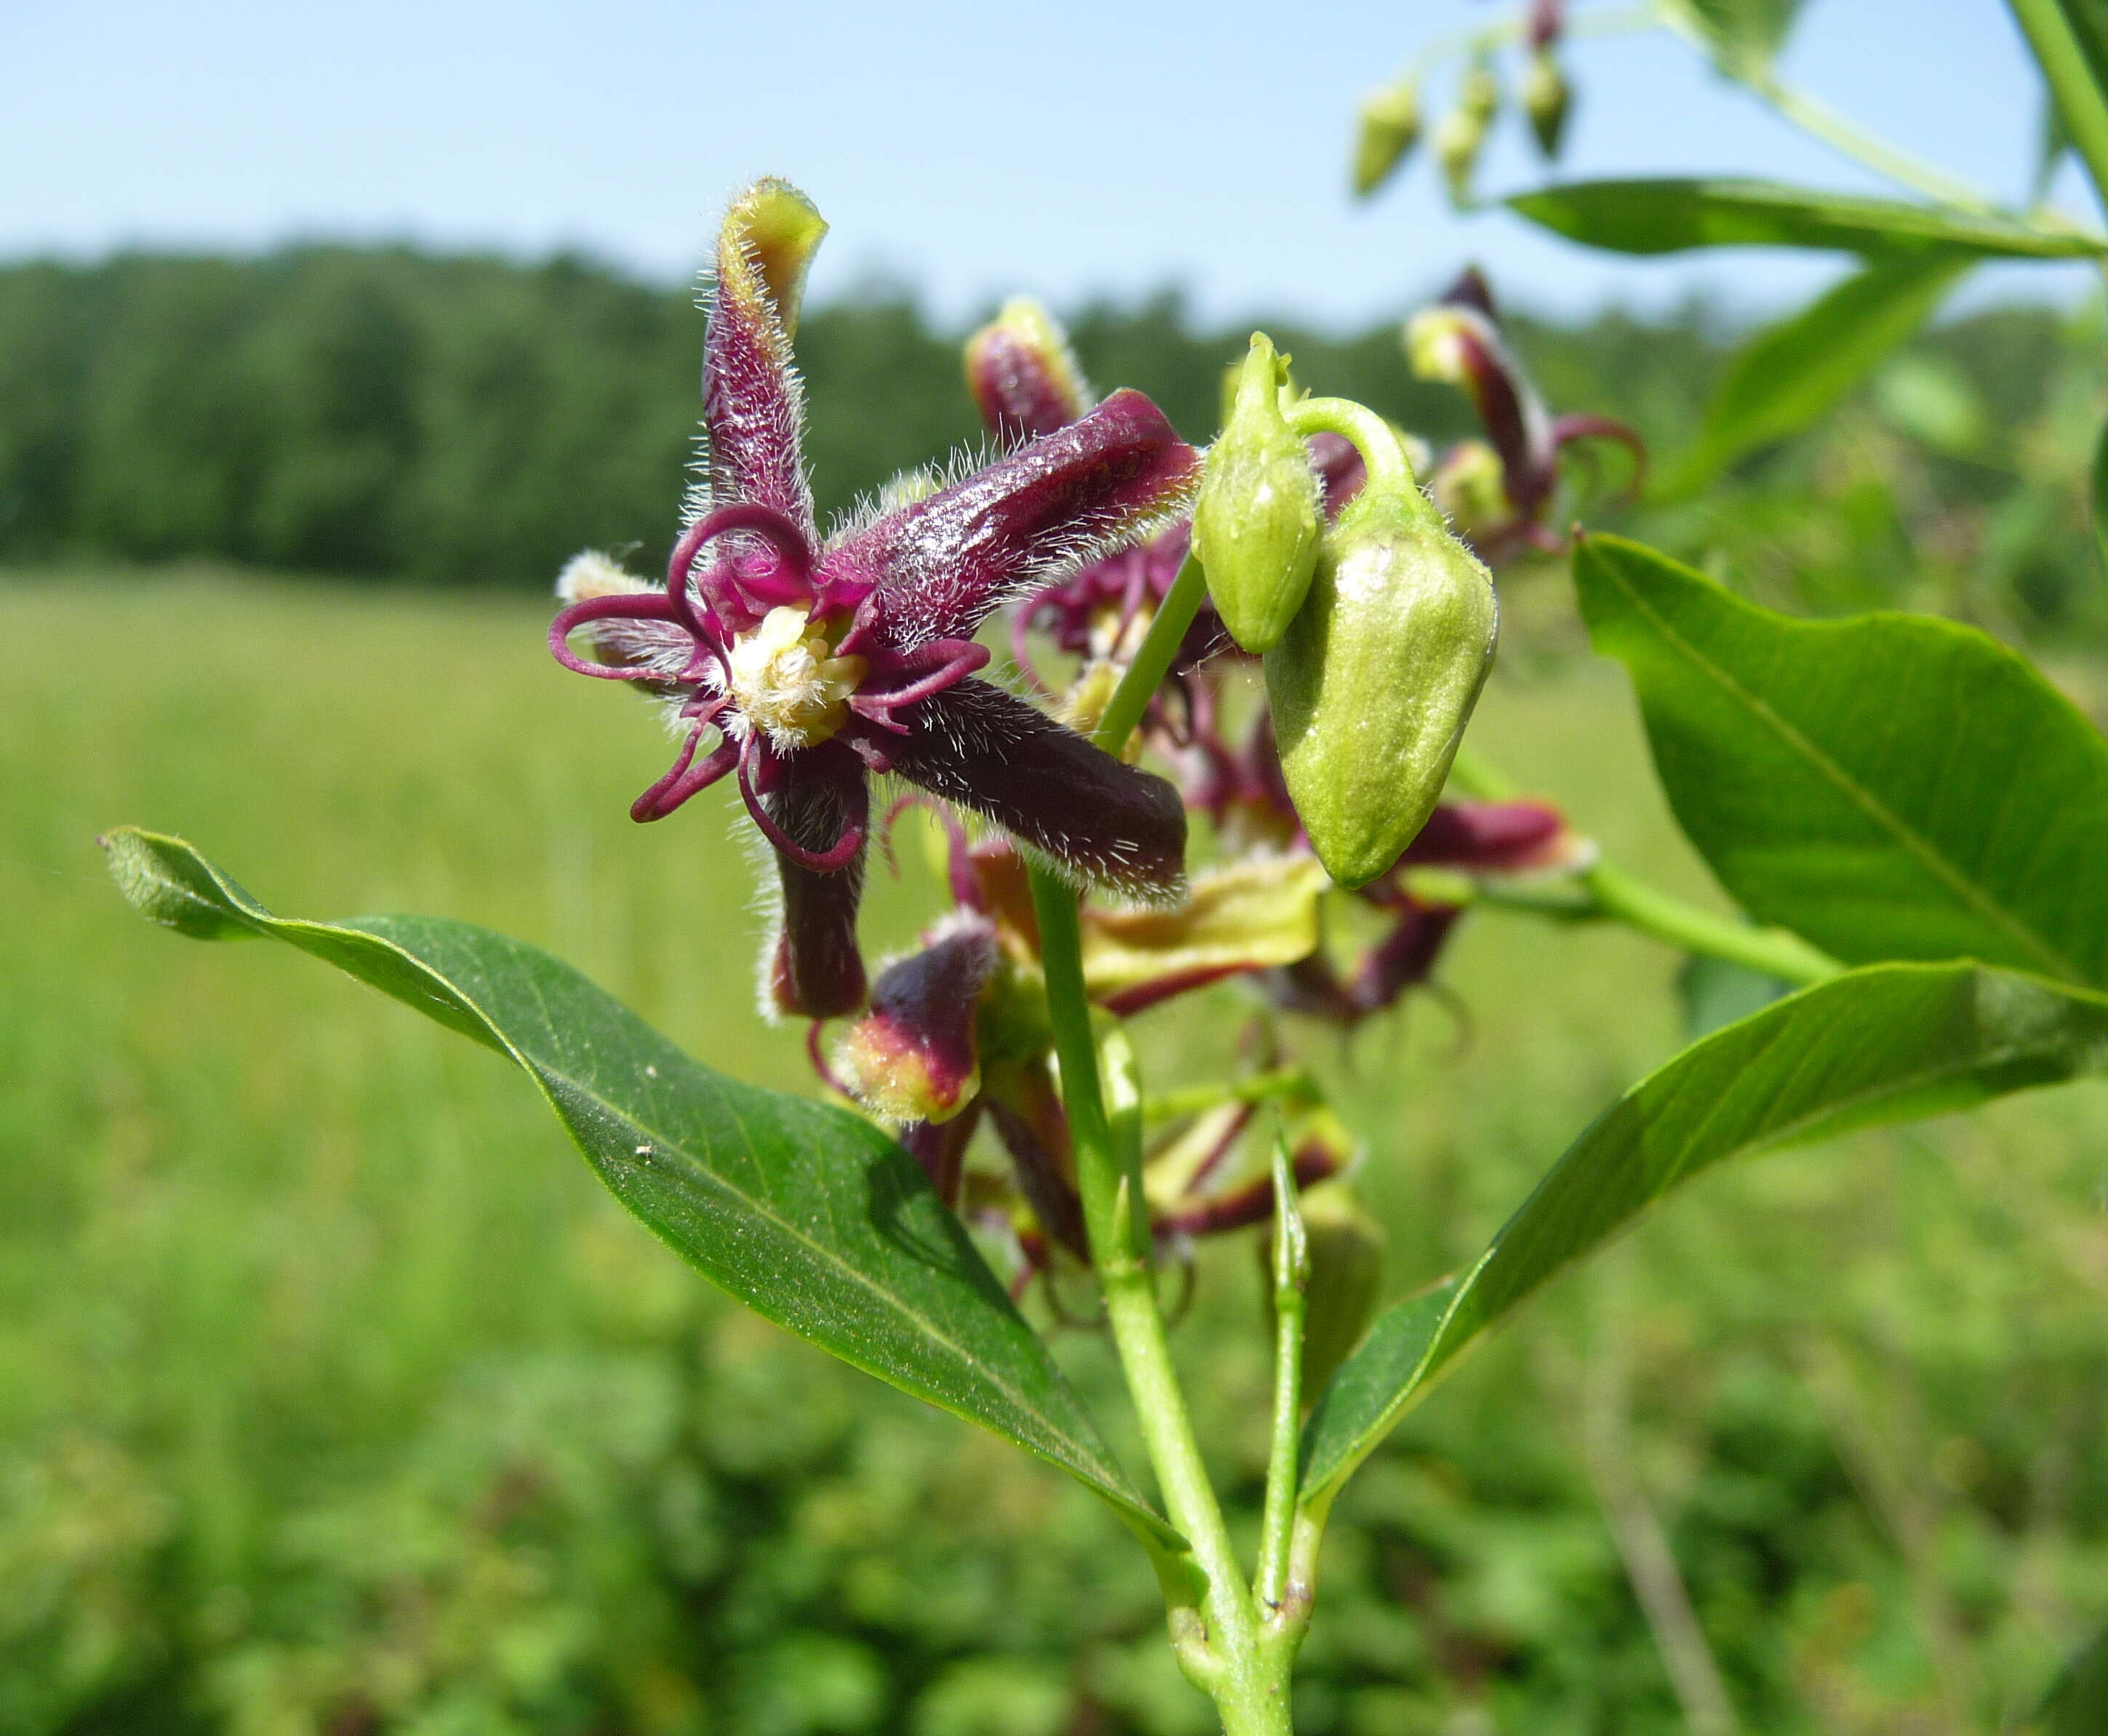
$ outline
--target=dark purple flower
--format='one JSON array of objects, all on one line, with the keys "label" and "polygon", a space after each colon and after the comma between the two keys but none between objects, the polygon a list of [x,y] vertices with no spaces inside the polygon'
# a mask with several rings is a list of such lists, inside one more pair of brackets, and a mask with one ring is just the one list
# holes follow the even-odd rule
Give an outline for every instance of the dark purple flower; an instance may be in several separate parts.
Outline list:
[{"label": "dark purple flower", "polygon": [[[633,805],[636,820],[659,820],[721,778],[734,775],[750,816],[777,854],[784,924],[767,969],[768,997],[779,1011],[825,1018],[854,1010],[866,990],[854,932],[868,822],[868,776],[890,772],[989,818],[1077,876],[1141,897],[1173,896],[1182,883],[1184,815],[1169,785],[1116,760],[1002,689],[972,677],[989,658],[973,636],[994,608],[1142,537],[1186,504],[1199,461],[1146,397],[1121,391],[1076,421],[951,485],[899,501],[831,539],[819,536],[801,461],[801,395],[790,353],[803,276],[826,227],[804,196],[780,181],[761,181],[733,202],[720,235],[702,378],[708,467],[661,587],[644,585],[588,556],[568,568],[550,645],[561,663],[582,673],[635,682],[669,700],[685,734],[675,764]],[[592,656],[570,644],[583,630]]]},{"label": "dark purple flower", "polygon": [[1558,482],[1560,456],[1576,440],[1606,439],[1624,445],[1633,458],[1636,489],[1646,459],[1644,446],[1633,430],[1609,418],[1584,415],[1552,416],[1502,336],[1497,308],[1486,279],[1475,268],[1468,268],[1435,304],[1415,315],[1407,326],[1406,346],[1416,373],[1457,386],[1471,398],[1487,435],[1484,443],[1466,441],[1447,454],[1430,483],[1437,502],[1483,557],[1493,560],[1521,544],[1559,551],[1565,545],[1544,524]]}]

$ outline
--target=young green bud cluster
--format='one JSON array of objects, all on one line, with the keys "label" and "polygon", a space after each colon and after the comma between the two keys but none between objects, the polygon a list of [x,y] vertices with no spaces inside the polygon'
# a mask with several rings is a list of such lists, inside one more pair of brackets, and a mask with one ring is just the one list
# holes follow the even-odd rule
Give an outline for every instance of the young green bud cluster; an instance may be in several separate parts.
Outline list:
[{"label": "young green bud cluster", "polygon": [[1498,605],[1488,569],[1450,531],[1413,479],[1399,439],[1385,427],[1388,452],[1370,452],[1370,482],[1341,511],[1323,541],[1304,605],[1263,665],[1286,785],[1313,848],[1336,883],[1353,889],[1386,871],[1420,830],[1439,797],[1464,728],[1489,669],[1498,630]]},{"label": "young green bud cluster", "polygon": [[1500,83],[1489,61],[1480,58],[1466,70],[1461,83],[1457,106],[1441,120],[1434,142],[1436,153],[1453,202],[1461,206],[1471,202],[1475,171],[1501,104]]},{"label": "young green bud cluster", "polygon": [[1386,182],[1416,146],[1424,129],[1417,82],[1409,79],[1377,89],[1364,98],[1358,112],[1353,168],[1354,190],[1358,197],[1368,197]]},{"label": "young green bud cluster", "polygon": [[1319,487],[1304,441],[1291,430],[1281,407],[1286,365],[1264,335],[1254,333],[1225,427],[1206,457],[1193,515],[1193,548],[1206,573],[1209,594],[1232,636],[1247,652],[1264,653],[1280,642],[1309,589],[1318,555],[1322,515]]}]

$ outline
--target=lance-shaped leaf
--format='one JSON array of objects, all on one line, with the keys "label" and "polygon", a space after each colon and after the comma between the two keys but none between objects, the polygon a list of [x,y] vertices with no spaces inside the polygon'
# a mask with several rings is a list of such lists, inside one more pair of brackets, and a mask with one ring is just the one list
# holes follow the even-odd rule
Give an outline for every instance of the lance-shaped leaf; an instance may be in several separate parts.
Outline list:
[{"label": "lance-shaped leaf", "polygon": [[1973,256],[1932,254],[1873,263],[1834,287],[1808,308],[1759,333],[1738,351],[1708,408],[1695,443],[1662,492],[1672,496],[1695,492],[1735,458],[1812,425],[1929,318],[1956,279],[1975,263]]},{"label": "lance-shaped leaf", "polygon": [[1301,1488],[1305,1499],[1339,1482],[1477,1336],[1565,1267],[1602,1244],[1654,1202],[1713,1164],[1849,1131],[1967,1107],[2006,1092],[2069,1078],[2108,1065],[2108,999],[2015,973],[1968,965],[1890,965],[1856,970],[1802,992],[1691,1046],[1626,1094],[1573,1145],[1466,1273],[1386,1311],[1320,1397],[1304,1435]]},{"label": "lance-shaped leaf", "polygon": [[2097,0],[2009,0],[2010,8],[2025,35],[2047,84],[2065,133],[2075,146],[2098,188],[2103,162],[2108,162],[2108,11]]},{"label": "lance-shaped leaf", "polygon": [[1544,188],[1512,196],[1507,203],[1525,218],[1584,245],[1628,254],[1651,254],[1720,245],[1775,245],[1876,254],[1938,252],[2041,259],[2101,256],[2108,244],[2089,236],[2045,230],[2002,214],[1827,192],[1756,181],[1662,178],[1599,181]]},{"label": "lance-shaped leaf", "polygon": [[106,839],[117,883],[142,915],[197,938],[274,938],[329,963],[516,1062],[534,1079],[595,1172],[623,1203],[703,1275],[763,1315],[892,1385],[989,1429],[1070,1473],[1160,1540],[1177,1540],[1131,1486],[1065,1380],[910,1156],[870,1124],[842,1110],[728,1080],[696,1062],[571,968],[538,948],[469,924],[418,916],[374,917],[336,924],[277,917],[183,841],[125,828]]},{"label": "lance-shaped leaf", "polygon": [[1741,600],[1702,576],[1638,544],[1592,536],[1578,550],[1574,572],[1595,647],[1626,663],[1638,695],[1658,773],[1680,823],[1727,889],[1759,922],[1790,928],[1846,962],[1971,957],[2083,984],[2108,985],[2108,742],[2023,659],[1975,629],[1921,617],[1882,614],[1832,621],[1798,621]]}]

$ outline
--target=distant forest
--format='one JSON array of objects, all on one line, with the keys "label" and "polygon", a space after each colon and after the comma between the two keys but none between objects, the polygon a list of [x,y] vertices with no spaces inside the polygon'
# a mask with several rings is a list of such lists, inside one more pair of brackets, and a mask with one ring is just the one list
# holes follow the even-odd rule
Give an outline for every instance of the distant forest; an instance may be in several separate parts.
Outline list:
[{"label": "distant forest", "polygon": [[[219,558],[286,570],[540,588],[579,547],[641,546],[646,564],[669,542],[696,422],[702,320],[691,294],[644,286],[573,257],[532,265],[394,249],[300,247],[254,259],[133,255],[86,266],[35,262],[0,267],[0,560]],[[876,294],[809,310],[798,339],[811,416],[808,454],[823,518],[908,467],[980,434],[961,377],[958,331],[939,328],[906,296]],[[1622,415],[1665,446],[1685,435],[1723,362],[1727,335],[1696,308],[1653,323],[1614,314],[1565,328],[1517,317],[1513,335],[1556,407]],[[1086,370],[1101,389],[1133,385],[1155,396],[1189,438],[1212,434],[1223,368],[1241,352],[1249,328],[1203,330],[1170,293],[1137,304],[1063,308]],[[1468,412],[1455,393],[1412,379],[1392,321],[1352,338],[1325,336],[1285,321],[1267,326],[1313,389],[1350,393],[1435,439],[1466,431]],[[2052,313],[2017,309],[1949,326],[1937,341],[1962,360],[1997,422],[2017,424],[2034,406],[2007,400],[2017,383],[2038,380],[2064,331]]]}]

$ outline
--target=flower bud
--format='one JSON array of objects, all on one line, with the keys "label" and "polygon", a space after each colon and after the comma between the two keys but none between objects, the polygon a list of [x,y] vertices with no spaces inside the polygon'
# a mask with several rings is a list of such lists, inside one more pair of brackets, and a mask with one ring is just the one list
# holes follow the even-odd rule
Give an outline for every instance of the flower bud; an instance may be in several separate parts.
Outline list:
[{"label": "flower bud", "polygon": [[1557,159],[1571,106],[1571,89],[1555,55],[1547,47],[1533,55],[1521,92],[1522,105],[1542,154],[1547,160]]},{"label": "flower bud", "polygon": [[974,333],[965,346],[965,367],[968,385],[989,430],[1007,443],[1049,434],[1080,417],[1090,406],[1090,395],[1062,330],[1034,299],[1018,296],[1006,303],[996,319]]},{"label": "flower bud", "polygon": [[1474,173],[1500,106],[1501,94],[1498,82],[1490,66],[1480,61],[1467,70],[1461,84],[1457,105],[1438,125],[1435,143],[1436,154],[1453,201],[1460,206],[1470,203]]},{"label": "flower bud", "polygon": [[1339,884],[1358,888],[1389,868],[1421,829],[1439,796],[1462,731],[1492,663],[1498,610],[1488,569],[1448,531],[1400,460],[1390,477],[1372,482],[1345,507],[1323,541],[1308,597],[1282,641],[1264,659],[1266,681],[1286,784],[1313,850]]},{"label": "flower bud", "polygon": [[1489,547],[1515,528],[1519,517],[1507,492],[1505,468],[1494,449],[1483,440],[1467,438],[1457,443],[1444,456],[1430,480],[1429,489],[1435,503],[1448,521],[1453,532],[1477,549]]},{"label": "flower bud", "polygon": [[851,1027],[832,1057],[835,1069],[846,1091],[876,1116],[899,1123],[942,1123],[960,1113],[980,1091],[980,1067],[976,1028],[979,1001],[998,961],[993,928],[977,914],[962,911],[934,929],[921,949],[885,967],[872,987],[870,1010]]},{"label": "flower bud", "polygon": [[1193,514],[1193,546],[1206,572],[1209,591],[1232,638],[1248,652],[1264,652],[1279,643],[1309,588],[1320,537],[1321,493],[1307,447],[1290,427],[1280,407],[1286,366],[1263,334],[1254,334],[1226,427],[1208,454]]},{"label": "flower bud", "polygon": [[1360,106],[1353,164],[1353,188],[1357,196],[1366,197],[1377,191],[1417,146],[1423,128],[1417,84],[1408,79],[1372,92]]}]

